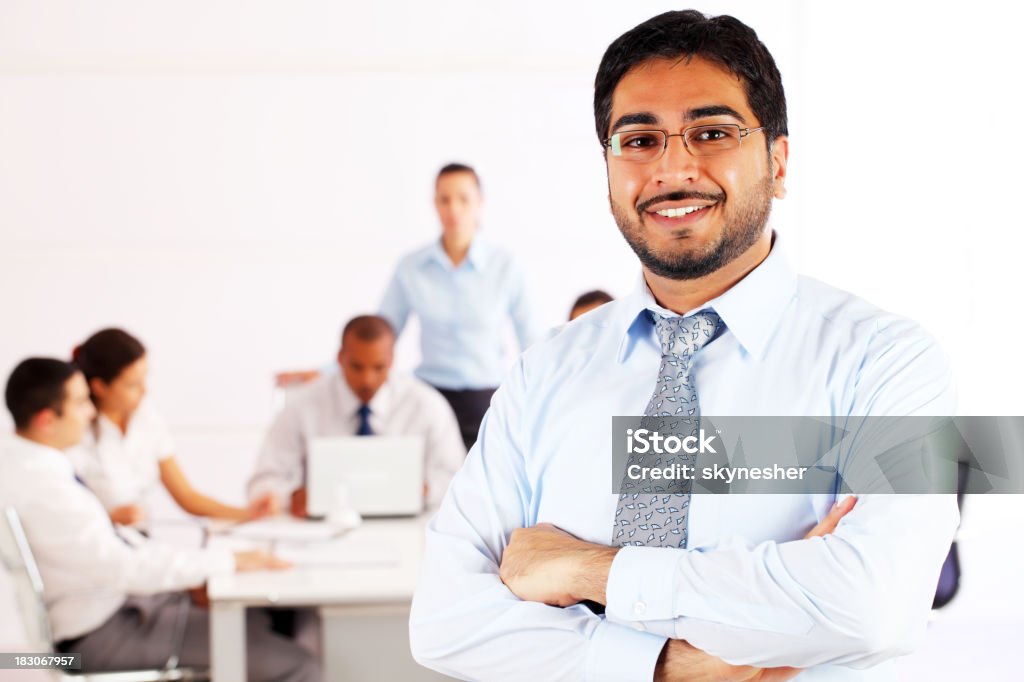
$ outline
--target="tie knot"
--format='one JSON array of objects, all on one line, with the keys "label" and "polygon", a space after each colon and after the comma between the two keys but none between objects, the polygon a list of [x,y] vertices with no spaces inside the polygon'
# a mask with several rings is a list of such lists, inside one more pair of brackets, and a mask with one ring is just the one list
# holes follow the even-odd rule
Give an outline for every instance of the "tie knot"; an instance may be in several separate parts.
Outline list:
[{"label": "tie knot", "polygon": [[358,410],[358,415],[362,418],[368,417],[371,412],[371,408],[366,404],[362,404]]},{"label": "tie knot", "polygon": [[667,355],[690,358],[695,354],[714,337],[722,323],[718,314],[711,310],[703,310],[685,318],[681,316],[667,317],[656,314],[654,316],[656,329],[661,345],[663,355]]}]

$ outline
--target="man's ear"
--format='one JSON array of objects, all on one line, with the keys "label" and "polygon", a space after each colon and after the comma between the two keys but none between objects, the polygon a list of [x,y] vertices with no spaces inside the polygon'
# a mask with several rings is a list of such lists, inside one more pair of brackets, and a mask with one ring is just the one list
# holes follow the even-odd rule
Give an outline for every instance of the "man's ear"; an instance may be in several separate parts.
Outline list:
[{"label": "man's ear", "polygon": [[30,428],[34,431],[40,433],[47,433],[57,417],[55,411],[51,408],[45,408],[34,414],[30,421]]},{"label": "man's ear", "polygon": [[770,162],[772,174],[773,196],[778,199],[783,199],[786,194],[785,181],[787,172],[788,154],[788,138],[785,136],[779,136],[773,141],[770,151]]}]

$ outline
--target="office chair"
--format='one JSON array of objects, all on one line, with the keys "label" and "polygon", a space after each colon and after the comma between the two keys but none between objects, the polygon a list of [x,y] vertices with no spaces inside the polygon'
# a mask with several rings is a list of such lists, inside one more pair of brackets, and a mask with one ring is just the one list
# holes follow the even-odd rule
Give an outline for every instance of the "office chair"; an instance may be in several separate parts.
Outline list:
[{"label": "office chair", "polygon": [[[16,606],[20,616],[29,648],[34,653],[55,653],[54,643],[51,635],[42,579],[16,510],[12,507],[3,509],[3,518],[0,522],[0,558],[13,583]],[[177,667],[176,653],[163,668],[157,669],[96,673],[79,673],[75,671],[53,670],[54,679],[60,682],[148,682],[209,680],[209,672]],[[178,650],[184,635],[184,618],[178,633]]]}]

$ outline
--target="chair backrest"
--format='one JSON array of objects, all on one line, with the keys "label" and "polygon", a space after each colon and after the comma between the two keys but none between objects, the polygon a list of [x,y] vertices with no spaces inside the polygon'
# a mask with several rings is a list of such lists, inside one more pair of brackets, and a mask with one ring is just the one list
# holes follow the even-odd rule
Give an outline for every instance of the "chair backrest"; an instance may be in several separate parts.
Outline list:
[{"label": "chair backrest", "polygon": [[5,507],[3,511],[3,518],[0,522],[0,558],[9,575],[14,588],[16,605],[20,616],[29,650],[36,652],[53,652],[53,645],[44,597],[42,579],[17,513],[13,507]]},{"label": "chair backrest", "polygon": [[[7,571],[14,586],[16,602],[26,636],[27,650],[36,653],[52,653],[54,649],[44,595],[42,578],[17,513],[13,507],[5,507],[0,522],[0,560]],[[51,671],[52,679],[62,682],[158,682],[181,680],[209,680],[208,672],[173,668],[90,674],[64,674],[58,670]]]}]

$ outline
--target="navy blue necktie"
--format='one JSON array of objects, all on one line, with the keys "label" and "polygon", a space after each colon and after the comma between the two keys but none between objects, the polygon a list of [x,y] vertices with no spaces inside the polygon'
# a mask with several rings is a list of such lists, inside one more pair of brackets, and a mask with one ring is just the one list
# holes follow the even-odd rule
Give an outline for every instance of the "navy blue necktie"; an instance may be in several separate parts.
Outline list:
[{"label": "navy blue necktie", "polygon": [[359,426],[356,435],[361,436],[369,436],[374,434],[369,422],[369,417],[371,410],[369,406],[363,403],[358,410],[359,420]]}]

